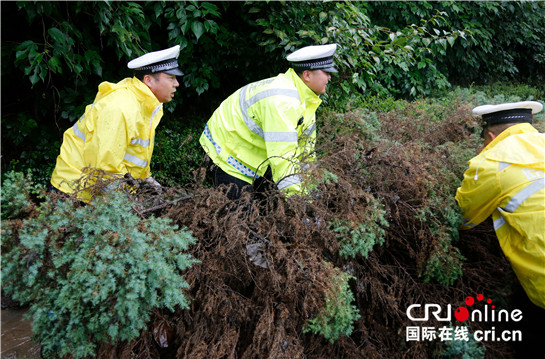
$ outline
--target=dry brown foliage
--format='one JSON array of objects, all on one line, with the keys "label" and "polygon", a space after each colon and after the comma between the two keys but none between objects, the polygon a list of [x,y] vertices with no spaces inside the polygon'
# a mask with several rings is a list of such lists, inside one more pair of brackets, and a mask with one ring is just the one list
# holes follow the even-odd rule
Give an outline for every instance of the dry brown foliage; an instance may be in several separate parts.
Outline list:
[{"label": "dry brown foliage", "polygon": [[[160,195],[139,192],[141,206],[133,208],[143,216],[152,215],[170,217],[178,225],[188,227],[199,240],[190,251],[201,262],[187,271],[185,277],[190,285],[191,308],[170,313],[166,311],[155,313],[155,322],[134,341],[101,346],[98,356],[108,358],[294,358],[430,358],[441,350],[441,342],[406,342],[405,327],[417,325],[406,317],[408,305],[431,303],[461,305],[466,296],[480,294],[509,298],[512,273],[500,250],[489,222],[462,234],[455,246],[465,258],[462,277],[449,286],[425,281],[423,275],[427,261],[448,229],[441,216],[442,207],[453,202],[452,185],[436,183],[460,180],[465,165],[454,152],[458,142],[468,140],[475,126],[468,107],[458,104],[435,110],[443,115],[442,121],[433,121],[416,105],[409,104],[406,108],[379,116],[381,127],[373,133],[364,129],[365,113],[329,114],[320,127],[317,167],[310,173],[314,183],[318,183],[318,191],[306,196],[286,199],[274,190],[259,198],[247,194],[235,202],[227,200],[225,188],[207,188],[204,169],[196,172],[194,185],[184,188],[170,188]],[[353,275],[350,284],[361,316],[350,337],[343,337],[331,343],[318,335],[303,332],[303,327],[324,305],[324,298],[331,289],[331,278],[342,271]],[[369,256],[344,257],[339,255],[339,240],[328,224],[339,217],[354,226],[365,221],[379,200],[383,204],[387,221],[384,246],[375,245]],[[269,268],[258,267],[248,260],[245,246],[258,241],[265,244],[264,254]],[[492,358],[508,358],[512,353],[508,343],[488,342],[486,356]],[[157,342],[157,322],[173,332],[168,348],[160,348]],[[471,323],[471,329],[486,328],[486,323]],[[426,208],[432,213],[425,221],[421,214]],[[338,178],[329,181],[325,169]]]}]

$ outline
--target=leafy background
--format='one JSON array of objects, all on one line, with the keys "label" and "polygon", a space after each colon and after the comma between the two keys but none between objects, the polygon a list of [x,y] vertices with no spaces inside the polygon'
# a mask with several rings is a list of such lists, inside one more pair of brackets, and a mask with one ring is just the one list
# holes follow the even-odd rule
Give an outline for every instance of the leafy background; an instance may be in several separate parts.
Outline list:
[{"label": "leafy background", "polygon": [[[180,44],[182,49],[179,60],[185,75],[175,99],[166,106],[166,113],[158,134],[161,139],[158,150],[166,154],[181,149],[196,153],[200,151],[194,137],[191,144],[181,140],[200,131],[207,119],[222,100],[245,83],[274,75],[289,67],[284,58],[289,52],[306,45],[335,42],[339,44],[337,60],[340,73],[332,80],[324,106],[339,110],[379,97],[414,98],[431,95],[454,85],[474,86],[504,81],[534,84],[543,92],[545,61],[545,6],[542,2],[315,2],[308,1],[242,2],[116,2],[2,2],[2,170],[30,168],[40,182],[46,183],[52,171],[64,131],[80,116],[86,105],[91,102],[101,81],[116,82],[131,75],[125,65],[129,60],[146,52]],[[167,171],[164,163],[175,160],[155,157],[153,164],[169,182],[184,183],[188,178],[186,168],[178,163]],[[194,154],[189,163],[199,159]]]}]

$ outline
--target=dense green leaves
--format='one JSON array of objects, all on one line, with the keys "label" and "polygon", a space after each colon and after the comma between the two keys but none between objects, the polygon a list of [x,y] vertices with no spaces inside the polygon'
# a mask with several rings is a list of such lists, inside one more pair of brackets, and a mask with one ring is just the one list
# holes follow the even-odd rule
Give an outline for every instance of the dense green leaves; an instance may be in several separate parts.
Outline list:
[{"label": "dense green leaves", "polygon": [[[542,4],[532,2],[510,3],[464,3],[392,2],[363,3],[341,2],[250,2],[242,4],[221,4],[194,1],[179,3],[96,2],[90,3],[18,3],[19,10],[25,11],[29,25],[41,21],[44,30],[33,40],[22,41],[15,56],[18,61],[29,59],[25,72],[32,84],[43,81],[48,72],[61,73],[65,67],[78,76],[91,69],[86,58],[93,54],[81,50],[101,50],[105,43],[115,51],[118,59],[127,59],[164,45],[152,43],[151,34],[155,32],[164,33],[170,43],[179,43],[189,56],[182,54],[183,66],[194,70],[192,56],[234,45],[243,59],[248,54],[247,49],[256,44],[265,52],[274,52],[276,57],[304,45],[336,42],[340,44],[340,68],[357,75],[353,83],[359,89],[404,94],[426,94],[432,86],[423,79],[440,80],[434,87],[445,87],[448,70],[469,66],[468,70],[474,71],[486,66],[489,70],[512,75],[520,72],[515,49],[526,44],[535,46],[526,52],[533,51],[531,66],[543,64],[543,45],[540,41],[544,26],[545,10]],[[216,69],[222,69],[220,58],[212,55],[198,59]],[[225,17],[233,11],[245,27],[241,32]],[[84,19],[91,14],[95,15],[88,19],[99,32],[82,25]],[[390,85],[402,85],[405,79],[410,84],[401,89]],[[195,77],[187,86],[198,84],[200,77]],[[210,83],[217,74],[201,78]],[[197,85],[197,94],[207,90]],[[383,82],[392,77],[398,80],[391,83]],[[265,63],[264,59],[255,58],[256,63]],[[66,11],[73,15],[64,21]],[[496,31],[499,23],[504,31]],[[518,21],[510,20],[516,13]],[[99,64],[95,57],[94,68]]]},{"label": "dense green leaves", "polygon": [[381,20],[382,25],[398,30],[410,24],[418,23],[423,19],[429,18],[436,10],[444,14],[434,25],[435,29],[451,31],[453,29],[465,30],[465,40],[451,43],[446,52],[435,57],[434,61],[441,71],[449,80],[458,84],[479,83],[505,79],[528,79],[536,83],[543,80],[545,64],[545,45],[542,40],[545,35],[545,7],[542,2],[530,1],[503,2],[483,1],[454,2],[450,1],[430,2],[389,2],[381,1],[369,3],[370,16]]},{"label": "dense green leaves", "polygon": [[[4,167],[16,168],[23,151],[29,168],[43,167],[42,154],[56,151],[64,130],[80,117],[85,106],[93,101],[98,84],[103,81],[116,82],[131,74],[125,66],[129,60],[146,52],[180,44],[182,49],[179,59],[184,75],[174,101],[165,106],[166,116],[178,119],[191,119],[192,125],[200,129],[221,100],[245,83],[278,74],[288,67],[284,56],[301,46],[335,42],[339,44],[337,63],[341,73],[334,75],[324,99],[326,104],[342,111],[349,102],[375,96],[415,97],[429,94],[454,84],[485,83],[491,80],[527,79],[540,83],[544,76],[545,50],[545,5],[541,2],[324,2],[307,1],[287,2],[117,2],[2,2],[2,29],[13,27],[19,31],[4,31],[2,44],[3,104],[2,118]],[[52,166],[50,154],[47,163]],[[36,126],[28,126],[33,120]]]},{"label": "dense green leaves", "polygon": [[[409,25],[403,29],[395,31],[373,24],[364,6],[354,3],[322,3],[296,2],[289,9],[280,5],[272,11],[262,10],[264,17],[256,20],[257,25],[264,27],[261,44],[268,51],[274,51],[275,47],[280,46],[287,52],[308,44],[321,44],[333,42],[339,44],[338,57],[338,66],[341,71],[340,86],[345,92],[342,97],[346,98],[353,94],[355,90],[364,95],[375,93],[403,95],[427,94],[434,88],[444,88],[449,85],[444,76],[434,65],[433,57],[445,52],[448,46],[452,46],[458,37],[463,36],[459,30],[441,31],[433,27],[446,14],[437,12],[424,19],[422,25]],[[315,22],[309,22],[308,18],[320,19]]]},{"label": "dense green leaves", "polygon": [[203,164],[203,156],[204,152],[200,146],[199,140],[201,133],[201,129],[194,129],[188,128],[175,130],[167,129],[161,129],[157,132],[154,153],[154,158],[152,163],[154,176],[160,180],[162,185],[173,186],[177,183],[191,183],[193,180],[193,171]]}]

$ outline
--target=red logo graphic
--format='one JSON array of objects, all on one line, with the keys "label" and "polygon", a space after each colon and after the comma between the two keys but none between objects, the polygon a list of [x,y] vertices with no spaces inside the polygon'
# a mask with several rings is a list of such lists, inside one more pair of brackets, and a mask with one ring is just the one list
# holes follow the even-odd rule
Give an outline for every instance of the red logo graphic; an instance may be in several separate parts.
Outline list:
[{"label": "red logo graphic", "polygon": [[469,311],[464,307],[458,307],[455,311],[455,316],[458,321],[464,321],[468,319],[469,315]]},{"label": "red logo graphic", "polygon": [[[464,321],[468,319],[469,317],[469,313],[468,309],[462,306],[459,306],[455,311],[455,318],[459,321]],[[469,296],[464,299],[465,304],[469,307],[473,306],[475,304],[475,300],[476,299],[471,296]],[[477,294],[476,297],[477,301],[479,302],[483,301],[485,295],[481,294]],[[492,303],[492,299],[488,298],[485,303],[491,304]],[[493,310],[495,307],[493,304],[491,307]]]}]

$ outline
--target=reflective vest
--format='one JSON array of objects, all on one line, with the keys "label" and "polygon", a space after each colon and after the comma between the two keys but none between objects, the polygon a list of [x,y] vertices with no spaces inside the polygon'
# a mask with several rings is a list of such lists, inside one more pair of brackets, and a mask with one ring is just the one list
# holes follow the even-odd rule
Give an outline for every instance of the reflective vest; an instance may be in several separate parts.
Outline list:
[{"label": "reflective vest", "polygon": [[135,178],[144,179],[151,176],[150,167],[150,161],[153,153],[155,130],[163,114],[162,105],[148,87],[136,78],[127,78],[117,83],[103,82],[99,86],[97,95],[93,103],[87,106],[84,114],[72,127],[65,131],[61,148],[51,180],[52,185],[63,192],[70,193],[74,192],[74,184],[82,175],[82,169],[89,166],[110,173],[123,175],[129,173]]},{"label": "reflective vest", "polygon": [[315,113],[321,102],[320,98],[303,82],[293,69],[289,69],[286,73],[267,79],[249,84],[238,90],[224,101],[210,118],[200,139],[201,144],[213,162],[228,174],[251,184],[256,177],[263,176],[269,165],[277,188],[289,194],[301,192],[301,160],[312,160],[316,135]]},{"label": "reflective vest", "polygon": [[530,300],[540,307],[545,308],[545,147],[545,134],[538,133],[530,124],[525,123],[509,127],[494,139],[480,154],[469,161],[469,168],[465,173],[461,187],[457,191],[456,199],[463,210],[464,220],[464,229],[471,228],[485,220],[488,216],[492,215],[495,230],[502,249]]}]

